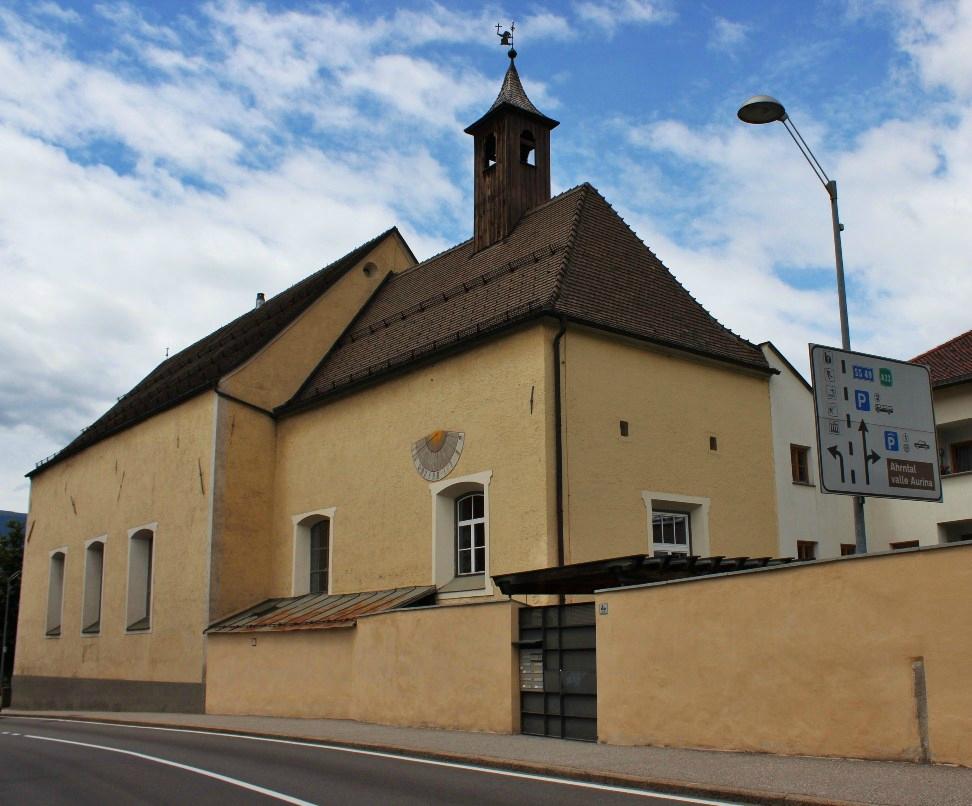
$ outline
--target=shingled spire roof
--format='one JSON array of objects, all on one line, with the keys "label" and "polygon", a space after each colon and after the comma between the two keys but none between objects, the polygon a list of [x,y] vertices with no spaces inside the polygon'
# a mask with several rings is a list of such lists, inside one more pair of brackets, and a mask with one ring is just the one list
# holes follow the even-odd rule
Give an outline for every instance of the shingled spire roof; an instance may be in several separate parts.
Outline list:
[{"label": "shingled spire roof", "polygon": [[548,124],[551,129],[557,126],[559,122],[542,114],[528,97],[522,85],[512,56],[499,93],[489,109],[482,117],[465,129],[465,133],[470,133],[499,110],[505,107],[511,107],[536,118]]}]

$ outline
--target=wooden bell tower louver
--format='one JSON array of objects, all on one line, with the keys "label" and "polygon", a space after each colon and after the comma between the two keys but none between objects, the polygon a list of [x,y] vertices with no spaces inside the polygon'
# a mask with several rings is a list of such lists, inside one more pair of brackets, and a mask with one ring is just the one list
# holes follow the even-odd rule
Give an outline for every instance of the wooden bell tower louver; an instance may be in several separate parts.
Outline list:
[{"label": "wooden bell tower louver", "polygon": [[511,49],[509,66],[499,94],[487,113],[464,131],[474,137],[474,248],[478,251],[500,241],[510,233],[524,213],[551,198],[550,168],[550,131],[560,123],[539,112],[526,95],[515,66],[516,52]]}]

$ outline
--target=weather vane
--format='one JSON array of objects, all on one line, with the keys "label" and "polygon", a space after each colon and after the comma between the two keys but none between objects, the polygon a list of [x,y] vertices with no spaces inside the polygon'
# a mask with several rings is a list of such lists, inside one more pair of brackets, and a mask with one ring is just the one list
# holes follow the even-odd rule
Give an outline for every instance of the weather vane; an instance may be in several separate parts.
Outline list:
[{"label": "weather vane", "polygon": [[515,59],[517,53],[513,47],[513,33],[515,30],[515,22],[511,22],[510,29],[501,31],[501,24],[497,23],[495,27],[497,35],[501,40],[500,42],[501,46],[507,46],[511,49],[508,52],[510,59]]}]

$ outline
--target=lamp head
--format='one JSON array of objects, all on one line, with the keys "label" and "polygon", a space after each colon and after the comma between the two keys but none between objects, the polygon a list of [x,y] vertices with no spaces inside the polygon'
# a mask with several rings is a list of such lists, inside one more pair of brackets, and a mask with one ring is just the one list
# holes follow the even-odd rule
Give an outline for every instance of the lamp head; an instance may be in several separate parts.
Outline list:
[{"label": "lamp head", "polygon": [[783,105],[776,99],[766,95],[757,95],[748,99],[738,110],[737,115],[741,121],[752,124],[762,124],[786,120],[787,116]]}]

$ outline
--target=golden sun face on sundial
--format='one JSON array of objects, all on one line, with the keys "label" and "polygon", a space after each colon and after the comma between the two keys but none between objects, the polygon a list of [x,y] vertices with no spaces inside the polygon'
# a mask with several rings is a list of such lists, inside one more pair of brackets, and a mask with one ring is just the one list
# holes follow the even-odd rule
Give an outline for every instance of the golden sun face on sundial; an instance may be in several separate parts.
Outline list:
[{"label": "golden sun face on sundial", "polygon": [[421,438],[412,445],[411,454],[417,471],[425,479],[429,481],[438,481],[449,475],[458,462],[462,452],[464,441],[464,432],[437,430],[428,435]]}]

